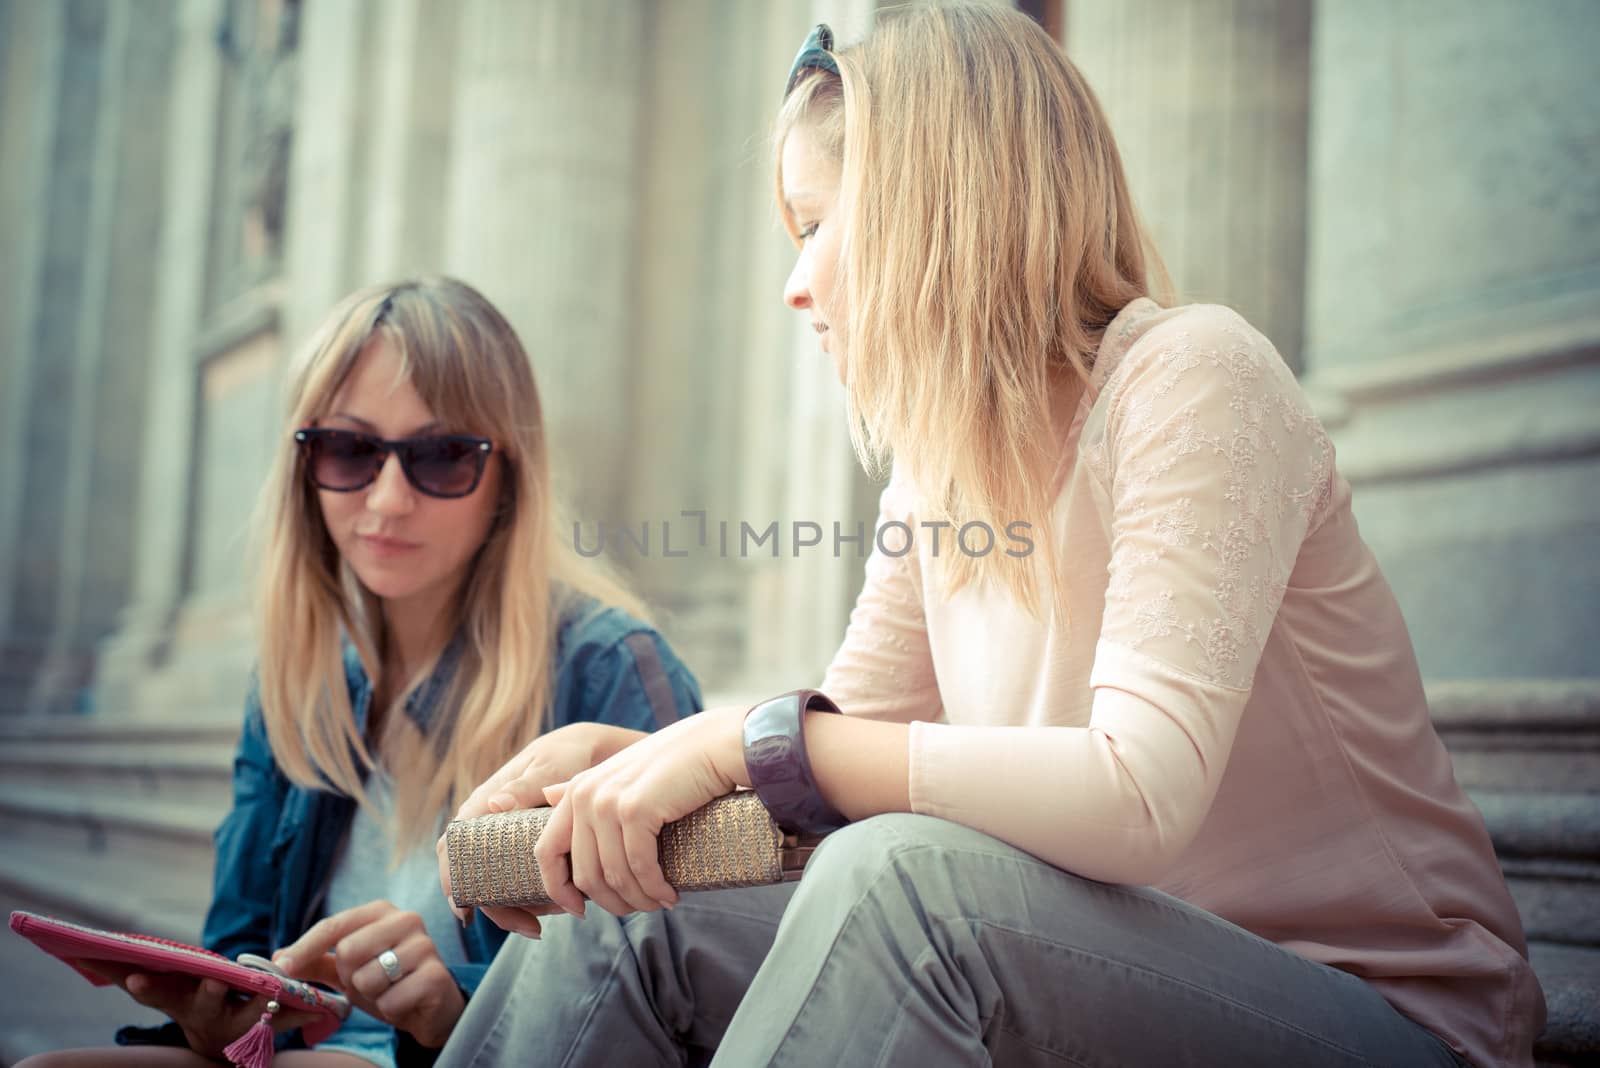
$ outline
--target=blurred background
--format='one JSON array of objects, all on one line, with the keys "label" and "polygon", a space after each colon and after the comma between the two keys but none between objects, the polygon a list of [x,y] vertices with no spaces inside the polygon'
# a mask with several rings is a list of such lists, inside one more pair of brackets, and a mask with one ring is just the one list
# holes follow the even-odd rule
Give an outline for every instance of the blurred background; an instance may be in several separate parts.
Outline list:
[{"label": "blurred background", "polygon": [[[818,683],[862,578],[860,546],[832,538],[873,524],[878,489],[855,464],[838,385],[807,324],[779,300],[794,251],[774,217],[767,132],[791,59],[812,23],[826,19],[848,43],[888,6],[857,0],[0,0],[0,856],[0,904],[194,940],[208,895],[211,832],[228,803],[228,767],[252,654],[246,551],[254,498],[282,434],[280,385],[287,356],[334,301],[356,286],[418,272],[450,272],[481,288],[507,312],[533,354],[566,495],[592,543],[597,521],[647,528],[647,548],[612,550],[714,702]],[[1263,330],[1297,371],[1334,438],[1360,523],[1407,613],[1439,729],[1491,828],[1553,1006],[1546,1063],[1596,1063],[1600,1019],[1600,301],[1600,4],[1589,0],[1030,0],[1022,2],[1084,70],[1112,118],[1139,203],[1184,300],[1230,303]],[[0,941],[0,1065],[38,1047],[109,1039],[108,1020],[137,1018],[122,993],[98,991],[9,935]],[[780,525],[780,551],[738,552],[739,523]],[[821,544],[794,552],[793,522],[817,523]]]}]

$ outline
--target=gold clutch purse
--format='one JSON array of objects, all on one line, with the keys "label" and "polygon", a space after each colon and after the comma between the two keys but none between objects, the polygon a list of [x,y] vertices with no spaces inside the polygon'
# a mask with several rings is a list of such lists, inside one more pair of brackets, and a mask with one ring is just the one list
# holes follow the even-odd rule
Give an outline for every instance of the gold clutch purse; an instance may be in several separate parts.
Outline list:
[{"label": "gold clutch purse", "polygon": [[[754,791],[741,790],[714,800],[680,820],[664,825],[658,838],[659,860],[668,884],[680,892],[757,886],[798,879],[820,835],[784,835]],[[457,907],[532,906],[551,903],[533,851],[553,809],[543,807],[494,814],[448,823],[445,834],[453,902]]]}]

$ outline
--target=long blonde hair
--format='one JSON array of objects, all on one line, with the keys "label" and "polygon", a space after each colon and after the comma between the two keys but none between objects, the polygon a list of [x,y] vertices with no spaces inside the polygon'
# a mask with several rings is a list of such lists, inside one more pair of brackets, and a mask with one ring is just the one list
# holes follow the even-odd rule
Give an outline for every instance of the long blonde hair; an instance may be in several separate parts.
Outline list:
[{"label": "long blonde hair", "polygon": [[962,4],[908,9],[887,16],[864,41],[835,53],[840,75],[811,71],[786,99],[775,129],[777,197],[787,230],[797,238],[796,222],[784,206],[781,146],[803,124],[819,149],[841,163],[840,209],[847,220],[837,282],[847,306],[846,388],[853,444],[865,468],[879,472],[889,458],[916,488],[928,517],[955,523],[984,522],[997,534],[1017,519],[1032,522],[1043,560],[952,552],[942,560],[946,594],[976,580],[998,579],[1034,614],[1065,608],[1056,550],[1049,537],[1050,476],[1061,456],[1051,433],[1050,388],[1054,380],[1082,396],[1105,325],[1132,299],[1151,295],[1148,274],[1166,276],[1136,217],[1118,150],[1094,93],[1057,44],[1025,13],[990,5]]},{"label": "long blonde hair", "polygon": [[[259,573],[259,688],[264,719],[275,759],[289,778],[299,785],[336,791],[368,804],[365,773],[380,762],[394,782],[392,829],[397,844],[420,842],[434,833],[438,819],[546,727],[553,681],[552,645],[564,610],[584,594],[644,617],[643,606],[614,579],[579,557],[562,535],[565,514],[554,498],[541,404],[528,357],[510,324],[479,292],[453,278],[425,278],[367,288],[348,297],[333,310],[292,364],[287,385],[288,427],[260,500],[258,528],[264,535]],[[323,418],[368,341],[379,332],[399,356],[402,374],[445,427],[488,435],[497,445],[490,461],[504,464],[494,524],[469,567],[443,632],[460,636],[461,657],[425,731],[398,709],[438,664],[438,649],[413,679],[383,680],[383,616],[378,598],[363,587],[336,549],[288,432]],[[342,646],[345,635],[353,642],[375,691],[398,694],[388,709],[372,709],[382,728],[375,737],[358,729],[348,694]]]}]

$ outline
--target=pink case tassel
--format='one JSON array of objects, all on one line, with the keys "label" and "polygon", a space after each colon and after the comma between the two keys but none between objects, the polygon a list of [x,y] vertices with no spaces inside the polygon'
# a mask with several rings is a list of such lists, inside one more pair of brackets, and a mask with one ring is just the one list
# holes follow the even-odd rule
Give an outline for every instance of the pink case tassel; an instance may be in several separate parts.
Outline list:
[{"label": "pink case tassel", "polygon": [[265,1011],[257,1022],[248,1029],[246,1033],[225,1048],[223,1053],[236,1068],[269,1068],[273,1060],[275,1051],[275,1033],[270,1020],[280,1007],[276,1000],[269,1000]]}]

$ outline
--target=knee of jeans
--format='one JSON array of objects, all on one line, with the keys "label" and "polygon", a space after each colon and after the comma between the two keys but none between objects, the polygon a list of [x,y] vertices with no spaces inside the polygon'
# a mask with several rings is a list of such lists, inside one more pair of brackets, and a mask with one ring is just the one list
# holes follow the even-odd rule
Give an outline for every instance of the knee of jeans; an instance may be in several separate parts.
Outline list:
[{"label": "knee of jeans", "polygon": [[[934,817],[908,813],[890,813],[853,823],[827,836],[807,864],[799,893],[849,894],[852,900],[861,898],[874,884],[895,889],[888,897],[902,899],[920,911],[960,910],[991,903],[1010,894],[1019,908],[1026,908],[1023,871],[1034,867],[1048,883],[1058,916],[1068,913],[1094,923],[1106,904],[1107,885],[1047,865],[973,828]],[[1121,887],[1121,893],[1143,893]]]},{"label": "knee of jeans", "polygon": [[916,866],[924,859],[935,859],[938,852],[906,847],[937,846],[942,832],[952,825],[935,818],[907,813],[889,813],[858,821],[833,832],[826,837],[806,866],[805,878],[815,881],[857,881],[874,876],[883,870],[885,858],[892,857],[896,867]]}]

